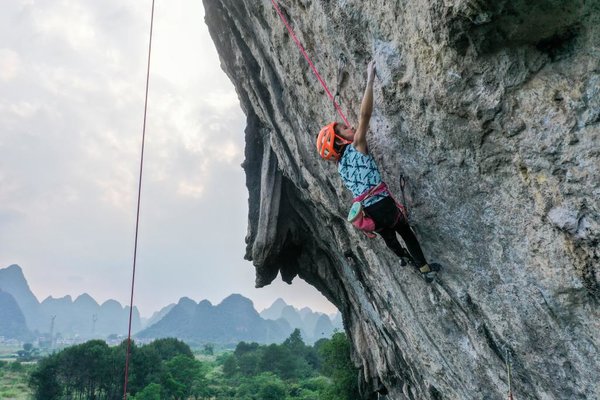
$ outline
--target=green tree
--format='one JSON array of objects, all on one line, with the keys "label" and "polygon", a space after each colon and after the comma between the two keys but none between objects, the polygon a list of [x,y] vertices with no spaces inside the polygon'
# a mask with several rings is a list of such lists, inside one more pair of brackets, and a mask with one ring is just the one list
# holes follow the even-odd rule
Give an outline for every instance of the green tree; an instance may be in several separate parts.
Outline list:
[{"label": "green tree", "polygon": [[35,348],[32,343],[25,343],[22,350],[17,351],[17,360],[26,362],[35,360],[39,358],[39,349]]},{"label": "green tree", "polygon": [[316,354],[306,345],[302,339],[301,333],[299,329],[295,329],[287,339],[283,342],[282,346],[288,349],[292,357],[291,361],[293,370],[292,376],[296,378],[306,377],[312,375],[316,365],[311,366],[311,362],[314,364],[319,364],[316,360]]},{"label": "green tree", "polygon": [[203,348],[203,354],[208,355],[214,355],[214,345],[210,343],[206,344],[205,344]]},{"label": "green tree", "polygon": [[255,352],[259,349],[260,345],[258,343],[252,342],[254,343],[249,343],[242,341],[240,342],[239,342],[235,349],[234,354],[236,357],[239,357],[246,353]]},{"label": "green tree", "polygon": [[285,398],[286,392],[284,383],[279,380],[271,380],[262,385],[258,393],[258,398],[262,400],[280,400]]},{"label": "green tree", "polygon": [[165,363],[165,374],[163,378],[163,386],[166,397],[181,400],[189,398],[192,394],[194,387],[199,395],[201,391],[201,384],[204,380],[204,372],[200,363],[196,360],[183,355],[178,355]]},{"label": "green tree", "polygon": [[161,400],[161,393],[162,389],[160,385],[156,383],[151,383],[147,386],[137,394],[130,399],[132,400]]},{"label": "green tree", "polygon": [[295,373],[292,355],[287,348],[275,344],[271,344],[263,349],[263,351],[259,367],[260,371],[267,372],[271,372],[285,379],[292,377]]},{"label": "green tree", "polygon": [[111,351],[106,342],[99,340],[92,340],[73,347],[67,352],[70,365],[63,363],[62,368],[70,371],[73,379],[72,383],[72,387],[76,393],[80,393],[87,398],[94,398],[106,395],[106,390],[113,378],[110,373],[109,362]]},{"label": "green tree", "polygon": [[39,361],[37,367],[30,376],[29,381],[29,385],[33,391],[34,399],[45,400],[52,400],[59,399],[63,393],[63,389],[58,379],[58,372],[59,366],[57,357],[50,356]]},{"label": "green tree", "polygon": [[262,352],[262,347],[257,343],[248,343],[243,341],[238,343],[232,357],[224,360],[223,365],[223,371],[226,376],[230,378],[237,374],[244,376],[253,376],[259,372],[259,365]]},{"label": "green tree", "polygon": [[211,384],[210,380],[206,376],[210,368],[199,362],[199,370],[192,382],[191,394],[195,400],[207,398],[213,398],[216,393],[215,388]]},{"label": "green tree", "polygon": [[[240,342],[233,353],[224,353],[217,356],[215,361],[200,362],[193,357],[188,345],[175,339],[162,339],[147,345],[139,346],[132,342],[128,391],[132,400],[187,400],[191,399],[246,400],[346,400],[359,398],[356,383],[357,369],[353,367],[350,357],[350,344],[344,334],[337,334],[330,340],[322,340],[309,347],[303,342],[300,332],[296,331],[281,344],[264,345]],[[81,399],[110,400],[121,400],[123,392],[123,377],[127,342],[122,342],[119,346],[109,347],[105,342],[96,340],[68,348],[43,359],[38,363],[30,379],[35,399],[54,400]]]},{"label": "green tree", "polygon": [[129,380],[128,391],[131,393],[136,393],[145,388],[152,383],[160,382],[162,376],[164,372],[164,366],[160,355],[156,347],[147,345],[138,348],[136,347],[132,352],[129,373]]},{"label": "green tree", "polygon": [[236,362],[237,368],[237,372],[244,376],[251,376],[256,375],[259,371],[260,353],[257,351],[245,353],[237,357]]},{"label": "green tree", "polygon": [[358,369],[354,367],[350,357],[351,345],[345,334],[338,332],[333,335],[331,339],[326,342],[321,342],[320,346],[318,350],[322,358],[322,366],[321,370],[322,374],[331,378],[333,382],[333,386],[325,398],[334,400],[351,400],[360,398],[357,379]]},{"label": "green tree", "polygon": [[169,360],[173,358],[178,355],[182,355],[186,356],[190,358],[194,358],[193,353],[188,345],[182,341],[175,338],[164,338],[155,340],[146,346],[156,349],[162,360]]},{"label": "green tree", "polygon": [[308,365],[309,370],[315,372],[320,370],[321,368],[321,358],[318,353],[318,352],[315,346],[309,347],[307,346],[304,354],[304,358],[306,361]]},{"label": "green tree", "polygon": [[237,365],[236,358],[233,354],[226,354],[219,359],[222,366],[224,376],[228,378],[232,378],[234,376],[238,373],[238,369]]},{"label": "green tree", "polygon": [[[92,340],[85,343],[70,347],[41,360],[32,374],[29,383],[36,399],[50,400],[59,399],[89,399],[118,400],[122,398],[123,390],[123,379],[127,341],[123,341],[120,345],[111,348],[104,341]],[[157,387],[150,385],[164,382],[159,398],[186,399],[190,396],[201,396],[205,385],[204,372],[199,362],[195,360],[189,346],[176,339],[160,339],[148,345],[139,347],[132,341],[131,346],[128,392],[133,396],[156,397]],[[163,396],[167,392],[168,397]]]},{"label": "green tree", "polygon": [[320,376],[313,377],[303,380],[299,382],[298,389],[293,393],[295,397],[299,400],[324,400],[325,394],[332,385],[330,379],[326,377],[318,375]]},{"label": "green tree", "polygon": [[244,379],[238,387],[234,398],[237,400],[280,400],[285,399],[286,395],[285,383],[277,376],[272,373],[266,372]]},{"label": "green tree", "polygon": [[295,329],[290,335],[283,343],[283,346],[287,347],[292,353],[299,355],[303,355],[305,352],[307,347],[302,339],[301,333],[299,329]]}]

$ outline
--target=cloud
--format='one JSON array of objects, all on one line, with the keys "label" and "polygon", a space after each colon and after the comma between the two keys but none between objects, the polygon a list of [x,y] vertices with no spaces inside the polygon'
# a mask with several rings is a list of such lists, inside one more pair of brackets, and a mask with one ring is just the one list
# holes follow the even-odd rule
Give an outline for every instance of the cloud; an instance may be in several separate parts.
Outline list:
[{"label": "cloud", "polygon": [[[0,184],[0,266],[18,262],[23,267],[33,289],[40,298],[88,292],[100,302],[112,297],[124,303],[128,298],[142,132],[149,14],[149,2],[98,1],[94,0],[39,2],[14,0],[3,5],[0,21]],[[254,292],[254,269],[244,259],[248,196],[242,169],[245,118],[240,109],[235,90],[220,68],[217,54],[202,22],[203,12],[200,2],[157,3],[148,109],[140,223],[138,301],[148,313],[184,296],[218,302],[234,291],[260,299],[263,306],[275,299],[270,291]]]},{"label": "cloud", "polygon": [[18,118],[25,119],[32,118],[36,112],[40,110],[40,106],[26,101],[22,101],[17,103],[9,105],[7,111],[11,113]]},{"label": "cloud", "polygon": [[61,1],[63,2],[55,2],[45,8],[37,7],[29,7],[32,24],[37,33],[45,37],[55,37],[57,40],[62,41],[74,49],[82,51],[92,49],[97,41],[96,29],[91,12],[84,3]]},{"label": "cloud", "polygon": [[0,48],[0,80],[4,81],[8,81],[13,79],[17,76],[20,64],[20,58],[17,52],[11,49],[5,48]]},{"label": "cloud", "polygon": [[180,181],[178,187],[177,194],[184,196],[191,197],[197,199],[201,198],[204,192],[205,188],[202,184],[195,184],[192,182],[184,181]]}]

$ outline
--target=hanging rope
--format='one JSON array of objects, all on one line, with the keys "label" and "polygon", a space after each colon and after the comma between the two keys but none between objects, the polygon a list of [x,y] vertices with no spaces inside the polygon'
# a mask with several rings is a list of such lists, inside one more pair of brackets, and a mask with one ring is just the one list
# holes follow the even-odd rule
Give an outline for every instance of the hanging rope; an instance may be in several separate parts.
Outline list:
[{"label": "hanging rope", "polygon": [[290,35],[293,39],[302,54],[310,66],[312,70],[324,89],[326,93],[332,102],[336,110],[347,126],[351,126],[334,97],[327,86],[325,82],[320,75],[317,70],[315,66],[306,52],[304,48],[295,34],[292,28],[285,17],[283,13],[278,5],[276,0],[271,0],[274,7],[276,11],[285,25]]},{"label": "hanging rope", "polygon": [[131,347],[131,334],[135,279],[139,227],[141,196],[142,179],[143,171],[145,138],[147,114],[150,66],[154,13],[154,0],[152,0],[152,7],[150,24],[149,43],[148,48],[147,69],[145,91],[145,97],[142,134],[141,151],[139,174],[138,187],[137,204],[134,249],[132,274],[131,289],[129,318],[126,356],[124,378],[124,389],[123,400],[127,399],[128,376]]}]

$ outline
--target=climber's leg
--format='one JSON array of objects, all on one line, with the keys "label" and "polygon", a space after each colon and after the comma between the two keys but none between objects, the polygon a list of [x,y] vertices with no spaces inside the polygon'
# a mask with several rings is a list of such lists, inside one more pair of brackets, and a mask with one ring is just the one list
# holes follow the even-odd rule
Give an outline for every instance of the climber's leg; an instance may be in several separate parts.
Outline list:
[{"label": "climber's leg", "polygon": [[377,231],[384,241],[386,243],[387,247],[391,249],[398,257],[403,258],[409,258],[410,256],[406,250],[402,246],[398,240],[396,235],[396,231],[391,228],[384,228]]},{"label": "climber's leg", "polygon": [[434,263],[428,264],[424,256],[418,241],[406,219],[401,218],[395,226],[394,228],[402,237],[417,267],[426,281],[430,283],[434,280],[440,268],[439,264]]},{"label": "climber's leg", "polygon": [[[397,239],[396,232],[393,227],[398,217],[398,210],[394,201],[389,197],[387,197],[365,208],[365,212],[375,221],[376,231],[383,239],[388,247],[400,258],[410,258],[410,256]],[[405,261],[402,259],[402,265],[405,265]]]},{"label": "climber's leg", "polygon": [[414,261],[416,266],[419,268],[427,263],[419,243],[408,223],[404,218],[400,218],[394,227],[395,231],[399,233],[404,241],[411,256]]}]

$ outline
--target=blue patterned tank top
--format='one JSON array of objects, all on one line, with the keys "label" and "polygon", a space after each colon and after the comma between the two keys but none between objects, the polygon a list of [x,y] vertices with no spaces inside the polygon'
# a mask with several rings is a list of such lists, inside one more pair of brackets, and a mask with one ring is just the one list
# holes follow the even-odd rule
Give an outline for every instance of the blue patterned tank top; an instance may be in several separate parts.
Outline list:
[{"label": "blue patterned tank top", "polygon": [[[352,144],[346,146],[338,165],[338,171],[345,185],[353,194],[356,197],[378,185],[382,182],[381,176],[377,166],[372,156],[364,154],[356,150]],[[388,196],[386,192],[379,194],[362,202],[365,207],[373,204]]]}]

